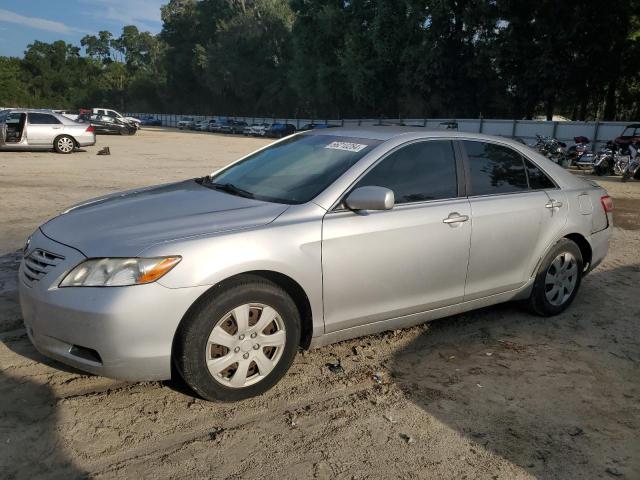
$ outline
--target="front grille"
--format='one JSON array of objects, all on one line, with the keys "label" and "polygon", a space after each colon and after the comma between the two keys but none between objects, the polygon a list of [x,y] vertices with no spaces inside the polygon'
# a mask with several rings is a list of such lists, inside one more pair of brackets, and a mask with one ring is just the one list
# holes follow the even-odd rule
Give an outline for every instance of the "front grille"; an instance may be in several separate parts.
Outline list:
[{"label": "front grille", "polygon": [[38,281],[60,262],[65,259],[63,256],[40,249],[34,249],[24,260],[23,274],[28,283],[32,283]]}]

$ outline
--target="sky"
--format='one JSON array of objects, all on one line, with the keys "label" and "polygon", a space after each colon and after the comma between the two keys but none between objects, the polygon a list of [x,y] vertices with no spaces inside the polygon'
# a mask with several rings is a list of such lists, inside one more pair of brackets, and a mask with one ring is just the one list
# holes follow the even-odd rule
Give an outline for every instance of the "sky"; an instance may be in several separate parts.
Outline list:
[{"label": "sky", "polygon": [[87,34],[96,34],[101,30],[108,30],[118,37],[124,25],[135,25],[142,31],[159,32],[161,28],[160,7],[169,0],[0,0],[0,56],[15,56],[22,57],[27,45],[36,40],[47,42],[62,40],[80,46],[80,39]]}]

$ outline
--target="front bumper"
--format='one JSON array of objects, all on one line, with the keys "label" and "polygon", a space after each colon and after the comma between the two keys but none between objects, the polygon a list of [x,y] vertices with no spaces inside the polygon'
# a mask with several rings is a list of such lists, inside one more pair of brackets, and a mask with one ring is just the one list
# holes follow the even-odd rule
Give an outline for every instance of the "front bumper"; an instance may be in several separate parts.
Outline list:
[{"label": "front bumper", "polygon": [[85,258],[80,252],[49,239],[38,230],[32,237],[30,251],[40,248],[65,258],[37,281],[30,281],[25,275],[25,260],[20,264],[19,293],[24,322],[30,339],[39,352],[47,356],[82,370],[103,376],[131,381],[162,380],[171,378],[171,353],[173,339],[179,323],[187,310],[208,287],[169,289],[157,283],[126,287],[82,287],[58,288],[59,281],[76,265]]}]

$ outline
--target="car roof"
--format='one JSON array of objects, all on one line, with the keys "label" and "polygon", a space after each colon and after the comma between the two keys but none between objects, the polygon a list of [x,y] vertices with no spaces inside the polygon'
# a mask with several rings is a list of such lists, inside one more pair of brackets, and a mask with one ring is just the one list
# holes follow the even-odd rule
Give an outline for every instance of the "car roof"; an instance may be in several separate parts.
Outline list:
[{"label": "car roof", "polygon": [[58,114],[52,110],[48,109],[39,109],[19,108],[10,108],[4,110],[8,110],[12,112],[21,113],[47,113],[54,114]]},{"label": "car roof", "polygon": [[430,129],[418,126],[414,127],[396,126],[368,126],[366,127],[341,127],[326,129],[315,129],[304,133],[307,135],[320,135],[369,139],[384,141],[403,136],[414,138],[445,138],[450,139],[454,138],[495,140],[506,143],[522,145],[508,137],[494,136],[483,134],[467,132],[463,132],[449,129],[446,130]]},{"label": "car roof", "polygon": [[636,123],[638,124],[631,124],[626,126],[625,128],[640,128],[640,123]]}]

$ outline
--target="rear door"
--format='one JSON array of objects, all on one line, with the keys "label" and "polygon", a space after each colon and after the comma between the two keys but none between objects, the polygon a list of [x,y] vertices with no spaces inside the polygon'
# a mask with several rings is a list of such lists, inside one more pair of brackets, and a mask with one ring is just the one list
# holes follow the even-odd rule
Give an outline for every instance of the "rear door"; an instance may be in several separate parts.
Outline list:
[{"label": "rear door", "polygon": [[558,189],[553,199],[546,192],[555,190],[555,185],[544,173],[515,150],[505,145],[482,141],[461,141],[463,149],[466,154],[467,186],[472,216],[472,229],[468,272],[465,291],[465,301],[483,297],[516,289],[524,285],[531,275],[531,268],[544,250],[559,222],[566,217],[566,204]]},{"label": "rear door", "polygon": [[398,148],[382,159],[357,182],[354,188],[374,185],[388,188],[394,191],[396,203],[392,210],[355,212],[341,208],[328,212],[323,221],[322,259],[323,273],[323,291],[326,331],[330,332],[383,320],[421,312],[457,303],[462,301],[467,270],[471,229],[469,201],[459,189],[464,185],[458,182],[462,167],[457,164],[452,141],[432,140],[412,143]]},{"label": "rear door", "polygon": [[53,145],[54,138],[62,133],[63,126],[61,122],[53,115],[45,113],[38,113],[32,112],[28,114],[27,138],[30,145]]}]

